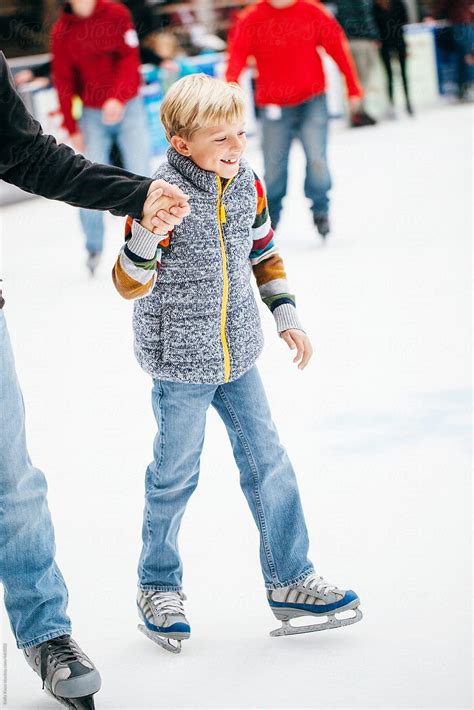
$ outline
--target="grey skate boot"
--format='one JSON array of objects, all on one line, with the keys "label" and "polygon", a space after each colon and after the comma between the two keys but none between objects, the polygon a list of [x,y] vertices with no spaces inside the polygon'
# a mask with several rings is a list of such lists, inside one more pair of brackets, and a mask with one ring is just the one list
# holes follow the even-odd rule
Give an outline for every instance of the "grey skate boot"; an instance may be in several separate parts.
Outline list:
[{"label": "grey skate boot", "polygon": [[86,266],[92,278],[94,276],[102,256],[101,252],[88,252],[88,254],[86,262]]},{"label": "grey skate boot", "polygon": [[327,213],[319,213],[313,212],[313,221],[321,237],[325,239],[330,232],[330,228],[329,217]]},{"label": "grey skate boot", "polygon": [[181,641],[189,638],[191,629],[185,616],[183,602],[186,598],[182,592],[166,591],[152,591],[139,589],[137,596],[137,608],[145,625],[138,625],[138,629],[146,636],[166,650],[175,653],[181,653]]},{"label": "grey skate boot", "polygon": [[[344,591],[325,581],[321,576],[312,573],[295,586],[268,590],[267,597],[271,608],[276,618],[282,621],[282,627],[270,633],[271,636],[278,636],[298,634],[334,628],[355,623],[362,619],[362,613],[359,608],[360,600],[356,593],[351,590]],[[323,619],[322,623],[304,626],[294,626],[290,625],[290,619],[302,616],[310,616],[314,618]],[[342,612],[353,612],[350,616],[336,617]]]},{"label": "grey skate boot", "polygon": [[94,704],[93,695],[101,688],[101,679],[98,671],[92,662],[82,651],[75,641],[68,634],[44,642],[40,645],[23,650],[28,663],[43,681],[43,686],[54,698],[67,707],[74,708],[78,710],[94,710]]}]

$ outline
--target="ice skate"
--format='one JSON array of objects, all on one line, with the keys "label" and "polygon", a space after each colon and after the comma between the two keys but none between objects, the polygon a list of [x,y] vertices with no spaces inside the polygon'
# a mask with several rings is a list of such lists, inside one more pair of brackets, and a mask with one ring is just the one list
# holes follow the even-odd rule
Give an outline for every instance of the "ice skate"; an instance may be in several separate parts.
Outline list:
[{"label": "ice skate", "polygon": [[313,212],[313,221],[321,237],[325,240],[330,231],[330,227],[329,218],[327,213],[317,213]]},{"label": "ice skate", "polygon": [[95,710],[93,695],[101,688],[101,679],[98,671],[92,662],[82,651],[75,641],[68,634],[44,642],[40,645],[23,650],[28,663],[43,681],[43,688],[57,700],[67,707],[79,710]]},{"label": "ice skate", "polygon": [[86,262],[86,266],[89,271],[91,276],[94,276],[101,257],[101,252],[89,252],[87,258]]},{"label": "ice skate", "polygon": [[190,626],[185,616],[183,602],[186,598],[182,592],[164,591],[149,591],[140,589],[137,596],[137,606],[144,625],[139,624],[138,629],[146,636],[166,650],[175,653],[181,653],[181,641],[190,638]]},{"label": "ice skate", "polygon": [[[268,601],[276,618],[282,621],[282,626],[269,634],[273,636],[282,636],[306,633],[339,627],[356,623],[362,619],[362,613],[359,608],[360,600],[353,590],[344,591],[327,582],[321,577],[313,573],[309,575],[297,585],[292,587],[286,587],[268,591]],[[294,617],[310,616],[318,619],[318,623],[304,626],[292,626],[290,620]]]},{"label": "ice skate", "polygon": [[376,125],[377,121],[372,117],[363,109],[353,113],[350,120],[350,124],[352,128],[356,128],[363,127],[372,126]]}]

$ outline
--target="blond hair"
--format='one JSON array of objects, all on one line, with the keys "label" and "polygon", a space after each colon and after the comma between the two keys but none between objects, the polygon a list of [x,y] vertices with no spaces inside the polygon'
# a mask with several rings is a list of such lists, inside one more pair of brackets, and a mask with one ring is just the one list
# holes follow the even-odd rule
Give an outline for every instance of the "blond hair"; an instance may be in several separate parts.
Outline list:
[{"label": "blond hair", "polygon": [[239,85],[234,83],[227,83],[204,74],[193,74],[182,78],[173,84],[166,94],[161,107],[161,118],[165,131],[167,140],[170,141],[172,136],[177,135],[185,140],[189,140],[195,131],[223,123],[232,123],[243,120],[245,113],[245,104],[243,94]]}]

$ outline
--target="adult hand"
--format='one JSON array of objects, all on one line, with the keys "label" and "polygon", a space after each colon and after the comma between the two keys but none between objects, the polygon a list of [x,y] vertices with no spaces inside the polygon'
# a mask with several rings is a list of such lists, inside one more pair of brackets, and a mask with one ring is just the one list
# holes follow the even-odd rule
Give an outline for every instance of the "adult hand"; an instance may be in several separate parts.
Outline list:
[{"label": "adult hand", "polygon": [[76,151],[81,154],[84,154],[85,148],[85,144],[83,135],[81,131],[77,130],[75,133],[71,134],[70,138],[73,145]]},{"label": "adult hand", "polygon": [[356,113],[361,110],[362,104],[362,98],[360,97],[354,96],[349,98],[349,107],[351,114]]},{"label": "adult hand", "polygon": [[164,195],[173,199],[174,203],[167,211],[163,210],[159,210],[156,215],[151,221],[154,234],[165,234],[181,223],[184,218],[190,213],[190,208],[188,202],[189,197],[176,186],[169,183],[161,179],[152,181],[147,194],[147,198],[153,192],[161,188]]},{"label": "adult hand", "polygon": [[287,343],[288,347],[292,350],[296,349],[297,353],[293,361],[294,363],[298,362],[298,369],[304,369],[309,361],[313,353],[311,343],[307,335],[303,331],[296,329],[289,329],[284,331],[280,334],[283,340]]},{"label": "adult hand", "polygon": [[102,120],[104,124],[109,125],[113,125],[120,122],[123,117],[125,105],[117,99],[113,98],[110,98],[103,104],[102,109]]},{"label": "adult hand", "polygon": [[34,73],[29,69],[25,69],[18,72],[14,75],[15,84],[18,86],[30,82],[34,79]]}]

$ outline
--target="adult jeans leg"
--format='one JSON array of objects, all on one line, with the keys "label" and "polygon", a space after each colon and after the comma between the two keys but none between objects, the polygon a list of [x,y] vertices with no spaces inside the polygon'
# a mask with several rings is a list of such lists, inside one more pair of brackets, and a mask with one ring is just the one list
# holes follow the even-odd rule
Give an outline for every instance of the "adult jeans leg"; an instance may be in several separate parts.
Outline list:
[{"label": "adult jeans leg", "polygon": [[275,227],[279,222],[283,199],[287,190],[289,153],[295,130],[295,107],[282,107],[280,112],[274,107],[274,115],[271,108],[262,108],[262,145],[264,161],[265,183],[267,193],[268,207],[272,223]]},{"label": "adult jeans leg", "polygon": [[458,92],[461,99],[465,94],[473,80],[474,68],[467,62],[467,57],[473,54],[474,50],[474,26],[465,24],[452,25],[452,32],[453,42],[457,55],[457,68]]},{"label": "adult jeans leg", "polygon": [[380,55],[385,69],[387,80],[387,88],[389,100],[391,105],[393,105],[393,75],[391,61],[391,57],[390,46],[386,43],[382,43],[380,51]]},{"label": "adult jeans leg", "polygon": [[143,589],[180,591],[182,584],[182,565],[178,550],[177,538],[186,505],[198,482],[200,457],[204,440],[206,413],[216,389],[216,385],[198,385],[159,380],[155,380],[152,392],[152,404],[158,428],[154,443],[154,460],[147,468],[145,482],[145,505],[142,532],[143,545],[138,568],[139,585]]},{"label": "adult jeans leg", "polygon": [[124,117],[118,127],[117,139],[121,152],[125,169],[136,174],[146,176],[150,175],[150,144],[149,133],[143,101],[142,97],[136,97],[126,104]]},{"label": "adult jeans leg", "polygon": [[308,537],[295,474],[287,454],[280,442],[257,368],[253,368],[237,380],[222,385],[217,388],[212,403],[224,422],[232,445],[234,456],[240,472],[240,484],[260,533],[260,560],[266,588],[284,587],[302,579],[314,569],[308,557]]},{"label": "adult jeans leg", "polygon": [[306,158],[305,194],[312,202],[312,211],[318,215],[327,214],[329,210],[329,198],[328,194],[332,184],[327,159],[328,124],[329,119],[325,94],[321,94],[302,104],[298,107],[300,114],[300,135]]},{"label": "adult jeans leg", "polygon": [[71,633],[70,620],[66,612],[68,597],[67,589],[60,571],[55,562],[55,546],[53,525],[47,503],[47,484],[43,473],[33,466],[27,452],[24,405],[16,371],[4,313],[0,310],[0,496],[0,579],[4,586],[5,603],[11,626],[19,648],[26,648],[58,636]]},{"label": "adult jeans leg", "polygon": [[[85,107],[80,122],[80,127],[84,137],[85,145],[85,156],[90,160],[97,163],[110,164],[110,154],[113,138],[113,133],[110,127],[102,123],[102,110]],[[104,220],[102,211],[86,209],[80,209],[80,219],[86,238],[86,248],[89,253],[99,253],[103,251],[104,233]]]}]

